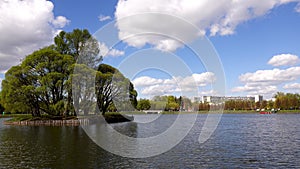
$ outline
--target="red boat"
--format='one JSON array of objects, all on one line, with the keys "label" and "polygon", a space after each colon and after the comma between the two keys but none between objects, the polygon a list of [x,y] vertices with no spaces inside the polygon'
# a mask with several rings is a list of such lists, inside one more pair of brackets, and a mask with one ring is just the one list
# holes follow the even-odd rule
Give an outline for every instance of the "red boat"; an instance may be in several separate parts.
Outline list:
[{"label": "red boat", "polygon": [[272,114],[272,112],[270,111],[261,111],[260,114]]}]

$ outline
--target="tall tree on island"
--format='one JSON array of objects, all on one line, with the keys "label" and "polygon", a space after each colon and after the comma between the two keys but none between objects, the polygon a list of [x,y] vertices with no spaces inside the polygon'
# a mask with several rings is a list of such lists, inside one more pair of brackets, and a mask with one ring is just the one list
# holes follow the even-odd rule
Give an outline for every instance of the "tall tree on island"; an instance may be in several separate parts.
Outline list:
[{"label": "tall tree on island", "polygon": [[18,66],[14,66],[7,72],[3,81],[2,94],[4,106],[9,112],[16,113],[23,112],[21,113],[30,112],[34,116],[40,116],[42,112],[52,115],[62,115],[65,107],[65,96],[68,78],[71,72],[71,67],[74,63],[74,59],[69,55],[63,55],[49,47],[46,47],[27,56],[23,62]]},{"label": "tall tree on island", "polygon": [[107,112],[108,108],[113,104],[115,108],[119,111],[125,111],[135,109],[133,108],[136,108],[137,99],[136,101],[137,93],[134,89],[133,85],[130,81],[129,79],[125,78],[123,74],[121,73],[115,68],[111,66],[105,64],[101,64],[100,66],[99,64],[98,70],[96,76],[96,90],[97,104],[99,108],[103,115]]},{"label": "tall tree on island", "polygon": [[4,112],[5,109],[4,108],[2,105],[1,92],[0,93],[0,113]]},{"label": "tall tree on island", "polygon": [[[73,103],[83,107],[84,114],[90,113],[91,109],[89,108],[97,104],[103,115],[107,111],[109,107],[115,107],[121,111],[124,107],[127,110],[136,108],[137,102],[136,98],[137,94],[132,83],[120,73],[117,69],[105,64],[99,65],[103,58],[99,54],[99,43],[91,36],[87,30],[79,30],[77,29],[70,33],[61,32],[55,39],[55,44],[36,51],[26,57],[21,64],[13,67],[6,72],[5,78],[2,82],[1,103],[8,112],[15,113],[30,113],[34,116],[39,116],[43,113],[55,116],[60,116],[72,114],[75,115]],[[73,87],[78,87],[75,94],[73,92]],[[74,68],[81,71],[73,72]],[[90,84],[92,77],[94,84]],[[81,101],[82,105],[76,104]],[[90,76],[81,76],[85,74]],[[77,78],[80,81],[73,80]]]},{"label": "tall tree on island", "polygon": [[[68,33],[61,31],[54,39],[55,44],[53,45],[54,49],[63,54],[67,54],[73,56],[74,60],[76,61],[76,65],[72,66],[77,68],[77,73],[80,72],[79,74],[72,74],[69,78],[69,84],[67,92],[67,107],[66,112],[73,112],[73,114],[77,114],[75,110],[73,110],[74,104],[78,107],[81,98],[85,98],[88,94],[86,89],[84,93],[80,91],[84,89],[79,88],[83,85],[83,81],[78,82],[82,84],[77,84],[76,87],[79,87],[74,94],[72,90],[72,83],[74,84],[73,77],[80,76],[82,78],[86,78],[88,77],[81,76],[83,72],[87,72],[89,68],[96,70],[98,65],[100,64],[103,58],[99,54],[100,50],[97,39],[93,38],[87,29],[82,30],[78,29],[74,29],[73,31]],[[85,107],[89,106],[86,103]],[[87,109],[84,110],[87,111]],[[92,71],[94,70],[89,70]]]}]

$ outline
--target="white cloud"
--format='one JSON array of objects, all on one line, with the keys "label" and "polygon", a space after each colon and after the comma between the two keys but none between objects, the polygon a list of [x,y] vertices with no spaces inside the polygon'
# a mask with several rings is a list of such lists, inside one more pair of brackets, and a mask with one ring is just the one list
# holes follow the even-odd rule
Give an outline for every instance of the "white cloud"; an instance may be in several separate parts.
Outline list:
[{"label": "white cloud", "polygon": [[113,19],[109,16],[99,15],[101,16],[98,16],[99,21],[102,22]]},{"label": "white cloud", "polygon": [[103,43],[99,43],[100,51],[100,55],[104,56],[102,57],[108,57],[110,56],[115,57],[122,56],[126,53],[125,52],[120,50],[114,49],[110,49],[106,46],[107,45]]},{"label": "white cloud", "polygon": [[[243,86],[239,86],[232,89],[232,92],[236,92],[241,93],[245,92],[251,95],[259,94],[264,95],[267,97],[272,97],[275,92],[279,91],[279,87],[284,84],[289,82],[294,81],[300,78],[300,67],[291,67],[287,69],[281,69],[263,70],[259,70],[253,73],[248,73],[242,74],[239,78],[240,81],[245,84]],[[291,88],[291,85],[285,85],[284,89]]]},{"label": "white cloud", "polygon": [[[139,90],[142,95],[151,96],[160,95],[164,95],[176,93],[189,92],[197,91],[199,86],[200,87],[204,87],[215,82],[216,78],[214,74],[210,72],[204,72],[206,73],[196,74],[192,74],[191,76],[183,77],[173,77],[169,79],[163,79],[155,78],[147,76],[142,76],[137,78],[132,81],[135,87]],[[205,90],[205,94],[214,92],[212,91],[206,91]],[[196,95],[196,93],[193,94]]]},{"label": "white cloud", "polygon": [[158,79],[147,76],[141,76],[141,77],[134,79],[133,82],[134,85],[140,87],[151,86],[155,85],[162,84],[167,80],[163,79]]},{"label": "white cloud", "polygon": [[27,55],[36,50],[52,43],[54,37],[59,30],[57,29],[63,27],[70,22],[69,20],[62,16],[54,16],[53,11],[54,6],[52,2],[44,0],[28,0],[24,1],[18,0],[2,0],[0,3],[0,34],[1,32],[0,41],[0,72],[3,72],[7,70],[13,65],[18,64],[22,58]]},{"label": "white cloud", "polygon": [[233,92],[239,92],[237,93],[247,92],[249,96],[250,95],[271,95],[276,92],[278,91],[278,90],[277,86],[267,86],[259,85],[255,86],[246,84],[245,86],[241,86],[233,88],[232,91]]},{"label": "white cloud", "polygon": [[298,90],[299,92],[300,88],[300,83],[293,83],[289,84],[286,84],[282,87],[285,89]]},{"label": "white cloud", "polygon": [[66,17],[62,16],[57,16],[52,22],[52,23],[55,27],[56,28],[63,28],[64,27],[70,22]]},{"label": "white cloud", "polygon": [[209,90],[207,91],[200,91],[199,95],[208,96],[216,96],[220,94],[215,90]]},{"label": "white cloud", "polygon": [[295,9],[296,12],[300,13],[300,4],[299,2]]},{"label": "white cloud", "polygon": [[281,84],[285,82],[292,81],[298,79],[300,76],[300,67],[290,67],[292,68],[285,69],[281,69],[263,70],[259,70],[253,73],[249,73],[243,74],[239,77],[240,81],[247,84],[251,86],[256,85],[276,85]]},{"label": "white cloud", "polygon": [[268,64],[275,66],[292,66],[298,64],[300,61],[299,57],[295,55],[289,54],[279,54],[281,55],[276,55],[271,58],[268,62]]},{"label": "white cloud", "polygon": [[[142,47],[147,43],[153,45],[158,49],[168,51],[172,51],[181,46],[181,42],[175,40],[169,37],[170,36],[178,37],[185,42],[188,42],[200,36],[208,33],[212,36],[217,35],[229,35],[234,33],[237,26],[242,23],[252,19],[266,15],[275,7],[291,2],[300,2],[299,0],[267,0],[263,1],[259,0],[219,0],[217,1],[207,0],[196,1],[184,0],[119,0],[116,9],[115,15],[116,19],[120,19],[124,17],[131,16],[130,19],[124,20],[118,20],[117,25],[119,32],[119,38],[123,39],[130,35],[135,35],[146,32],[151,33],[146,36],[138,36],[123,40],[131,46],[138,47]],[[192,31],[181,22],[173,18],[160,15],[153,15],[153,13],[162,13],[182,18],[195,25],[201,30],[198,32]],[[144,17],[132,16],[138,14],[144,14],[146,13],[152,13],[148,15],[142,15]],[[156,35],[150,35],[154,32]]]}]

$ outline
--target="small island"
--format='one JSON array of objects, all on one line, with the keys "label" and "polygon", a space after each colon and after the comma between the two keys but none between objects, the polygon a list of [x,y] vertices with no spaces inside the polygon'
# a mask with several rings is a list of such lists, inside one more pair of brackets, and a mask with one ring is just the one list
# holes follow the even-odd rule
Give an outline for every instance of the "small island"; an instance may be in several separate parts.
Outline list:
[{"label": "small island", "polygon": [[0,116],[0,118],[10,118],[10,120],[7,120],[3,123],[6,125],[35,126],[74,126],[87,125],[95,123],[95,121],[99,122],[99,119],[103,119],[104,118],[107,123],[112,123],[129,122],[134,120],[133,116],[125,115],[127,114],[113,113],[108,113],[104,115],[102,115],[85,117],[67,116],[69,117],[53,116],[43,115],[40,117],[32,117],[32,115],[20,114],[8,115]]},{"label": "small island", "polygon": [[109,112],[119,112],[125,109],[134,110],[137,105],[137,93],[129,79],[125,77],[119,70],[109,65],[101,63],[103,57],[99,55],[100,48],[97,40],[86,30],[76,29],[69,33],[62,31],[54,38],[54,44],[43,48],[34,52],[26,57],[19,65],[11,67],[5,74],[5,78],[2,82],[2,89],[0,95],[0,111],[12,114],[12,119],[5,122],[5,124],[20,125],[79,125],[84,118],[92,116],[103,116],[105,120],[110,123],[133,121],[133,117],[116,113],[106,113]]}]

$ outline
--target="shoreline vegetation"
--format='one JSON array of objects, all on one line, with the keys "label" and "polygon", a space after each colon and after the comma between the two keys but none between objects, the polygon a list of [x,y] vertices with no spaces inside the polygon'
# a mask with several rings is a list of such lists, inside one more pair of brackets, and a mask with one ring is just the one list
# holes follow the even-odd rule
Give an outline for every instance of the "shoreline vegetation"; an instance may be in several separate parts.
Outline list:
[{"label": "shoreline vegetation", "polygon": [[[99,116],[90,115],[92,116],[77,116],[79,117],[74,116],[60,117],[62,116],[55,117],[53,116],[43,115],[40,117],[33,117],[32,115],[28,114],[9,114],[5,115],[0,115],[0,118],[10,118],[10,119],[3,122],[6,125],[28,126],[76,126],[92,124],[102,119],[103,121],[103,118],[100,118],[100,114]],[[134,120],[133,116],[125,115],[127,114],[113,113],[108,113],[103,116],[105,120],[108,123],[114,123],[129,122]]]},{"label": "shoreline vegetation", "polygon": [[[93,122],[93,118],[98,116],[78,116],[58,117],[43,115],[40,117],[34,117],[29,114],[7,114],[5,115],[0,115],[0,118],[11,118],[8,120],[4,121],[5,126],[6,125],[31,126],[78,126],[88,124]],[[144,112],[140,111],[135,111],[131,112],[120,112],[122,113],[114,112],[109,112],[103,116],[107,123],[112,123],[129,122],[134,120],[133,115],[148,115]],[[201,114],[216,113],[220,113],[220,111],[208,111],[188,112],[170,111],[167,111],[160,113],[165,115],[188,114],[194,114],[196,113]],[[222,114],[259,114],[259,112],[252,110],[246,111],[248,110],[238,110],[234,111],[224,110]],[[300,110],[281,110],[275,114],[299,114]]]}]

